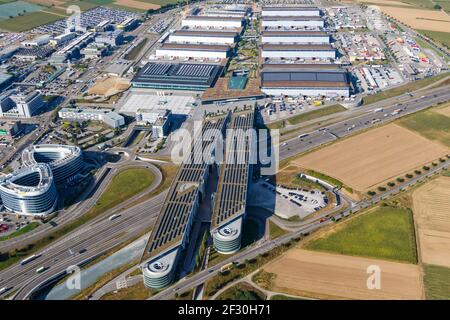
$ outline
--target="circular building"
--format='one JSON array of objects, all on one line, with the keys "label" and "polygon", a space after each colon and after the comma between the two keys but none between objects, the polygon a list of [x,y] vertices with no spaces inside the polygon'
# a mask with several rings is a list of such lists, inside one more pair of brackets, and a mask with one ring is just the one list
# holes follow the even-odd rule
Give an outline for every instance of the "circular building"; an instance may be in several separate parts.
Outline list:
[{"label": "circular building", "polygon": [[157,289],[162,288],[170,284],[172,280],[178,256],[178,247],[168,253],[164,253],[145,263],[142,268],[142,272],[144,277],[144,285],[150,288]]},{"label": "circular building", "polygon": [[26,167],[7,176],[4,180],[0,182],[0,196],[6,209],[15,213],[26,215],[40,216],[44,216],[54,211],[57,203],[57,193],[50,167],[45,164],[39,164],[32,167]]},{"label": "circular building", "polygon": [[84,164],[83,161],[82,152],[80,148],[76,146],[49,144],[44,144],[40,145],[33,145],[25,149],[22,154],[22,161],[25,166],[33,166],[39,163],[45,163],[49,165],[53,175],[56,184],[64,183],[71,177],[77,174],[82,169]]},{"label": "circular building", "polygon": [[240,217],[232,222],[218,228],[212,231],[212,235],[214,246],[217,251],[222,254],[231,254],[236,252],[240,249],[241,245],[242,225],[242,217]]}]

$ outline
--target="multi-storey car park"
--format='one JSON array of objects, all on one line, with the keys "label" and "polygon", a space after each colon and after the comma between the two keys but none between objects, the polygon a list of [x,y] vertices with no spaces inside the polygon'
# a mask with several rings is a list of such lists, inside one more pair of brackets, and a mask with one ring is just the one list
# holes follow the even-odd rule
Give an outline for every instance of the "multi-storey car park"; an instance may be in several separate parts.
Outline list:
[{"label": "multi-storey car park", "polygon": [[261,73],[261,90],[268,95],[278,96],[282,95],[297,96],[317,96],[338,97],[342,96],[347,97],[350,95],[350,84],[347,72],[335,65],[331,64],[264,64]]},{"label": "multi-storey car park", "polygon": [[133,87],[140,88],[166,89],[171,90],[188,90],[203,91],[210,87],[214,86],[215,82],[222,72],[223,67],[219,65],[207,64],[164,63],[148,62],[131,81]]},{"label": "multi-storey car park", "polygon": [[7,176],[0,183],[0,194],[3,204],[7,210],[19,214],[40,217],[44,216],[50,213],[55,209],[58,200],[57,192],[50,167],[46,164],[40,164],[30,167],[26,167]]},{"label": "multi-storey car park", "polygon": [[28,167],[32,167],[42,163],[48,164],[51,170],[54,180],[57,185],[66,181],[80,172],[84,165],[82,152],[80,148],[76,146],[49,144],[43,144],[41,145],[32,145],[25,149],[22,154],[22,163]]},{"label": "multi-storey car park", "polygon": [[149,259],[142,265],[145,286],[152,288],[160,288],[169,284],[173,278],[178,260],[189,239],[190,230],[201,201],[206,192],[205,187],[212,165],[207,164],[205,157],[214,157],[215,143],[210,142],[222,137],[216,137],[217,130],[223,133],[227,117],[222,117],[205,121],[202,126],[201,135],[196,137],[177,174],[169,190],[158,218],[147,244],[144,255],[149,254]]},{"label": "multi-storey car park", "polygon": [[[247,189],[252,170],[250,166],[252,145],[255,140],[253,128],[254,120],[254,110],[248,110],[205,121],[201,131],[201,136],[197,137],[189,153],[183,162],[169,190],[157,222],[149,239],[144,255],[149,254],[149,258],[142,266],[145,286],[152,288],[160,288],[169,284],[172,280],[179,260],[189,240],[191,226],[201,204],[206,200],[208,193],[215,190],[205,190],[211,172],[219,172],[217,194],[212,196],[211,208],[213,220],[211,228],[215,248],[222,253],[234,253],[241,247],[242,224],[246,211]],[[217,163],[213,161],[221,150],[215,147],[222,141],[226,129],[225,162],[217,167]]]},{"label": "multi-storey car park", "polygon": [[243,221],[245,217],[246,209],[248,185],[252,176],[251,152],[253,143],[256,139],[253,129],[254,121],[254,112],[251,110],[233,114],[229,127],[231,130],[229,134],[227,132],[227,142],[225,150],[225,161],[220,167],[219,179],[217,192],[214,198],[214,210],[212,219],[211,230],[215,249],[219,252],[225,254],[230,254],[239,250],[241,246],[242,231]]}]

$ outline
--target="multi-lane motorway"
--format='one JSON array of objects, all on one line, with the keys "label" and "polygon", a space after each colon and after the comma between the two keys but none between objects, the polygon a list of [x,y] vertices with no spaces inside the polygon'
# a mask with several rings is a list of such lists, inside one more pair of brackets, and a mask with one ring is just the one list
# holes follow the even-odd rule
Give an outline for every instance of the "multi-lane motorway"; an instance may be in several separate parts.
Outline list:
[{"label": "multi-lane motorway", "polygon": [[[121,213],[121,217],[116,220],[111,221],[106,217],[92,221],[60,239],[40,252],[41,256],[37,259],[23,266],[18,264],[0,272],[0,287],[11,287],[10,292],[18,290],[15,294],[15,299],[26,299],[34,289],[45,283],[50,279],[64,273],[67,267],[81,263],[104,252],[109,249],[148,230],[153,224],[165,196],[164,192],[153,198],[126,210]],[[280,159],[306,151],[357,131],[363,130],[373,126],[372,119],[381,119],[376,124],[384,123],[409,113],[415,112],[441,102],[450,100],[450,92],[448,87],[443,87],[429,92],[423,96],[417,97],[400,97],[393,101],[401,101],[401,105],[392,102],[383,106],[383,112],[373,112],[377,108],[381,108],[380,104],[363,107],[362,112],[354,117],[328,126],[325,130],[310,132],[303,140],[296,138],[287,141],[287,145],[280,147]],[[258,247],[252,248],[240,253],[217,265],[207,269],[161,292],[152,298],[159,299],[169,298],[176,292],[182,292],[201,283],[218,272],[221,266],[232,261],[241,261],[248,259],[277,246],[282,243],[318,228],[330,222],[321,223],[315,219],[301,227],[296,232],[265,243]],[[396,188],[371,200],[376,201],[388,196],[397,189],[405,185]],[[427,175],[433,174],[437,170],[449,165],[445,163],[431,170]],[[42,266],[49,268],[43,273],[37,274],[35,269]],[[364,203],[358,203],[352,210],[369,205]],[[393,111],[399,108],[403,109],[398,115],[392,115]],[[84,253],[77,253],[82,249],[87,249]],[[407,185],[415,182],[413,178]],[[352,130],[347,129],[352,126]]]},{"label": "multi-lane motorway", "polygon": [[[365,129],[388,122],[406,115],[412,113],[425,109],[440,102],[445,102],[450,100],[450,87],[446,86],[429,92],[418,97],[409,95],[400,97],[380,103],[370,105],[362,108],[358,114],[349,119],[346,119],[311,132],[305,131],[299,131],[298,136],[306,134],[308,135],[301,139],[297,137],[291,139],[283,142],[279,148],[280,159],[284,159],[312,149],[335,140]],[[399,113],[393,114],[396,109],[402,109]],[[383,111],[377,112],[373,111],[383,107]]]}]

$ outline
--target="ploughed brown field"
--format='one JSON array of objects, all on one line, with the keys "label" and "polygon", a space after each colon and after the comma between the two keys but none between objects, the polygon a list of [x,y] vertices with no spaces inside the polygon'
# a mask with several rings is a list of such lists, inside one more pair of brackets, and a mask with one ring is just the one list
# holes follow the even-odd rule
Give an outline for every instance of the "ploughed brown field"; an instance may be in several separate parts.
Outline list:
[{"label": "ploughed brown field", "polygon": [[449,150],[440,144],[433,142],[409,130],[395,124],[389,124],[384,126],[362,133],[300,157],[292,161],[292,164],[324,173],[339,180],[358,191],[364,191],[389,180],[412,171],[447,154]]},{"label": "ploughed brown field", "polygon": [[[296,248],[288,251],[278,259],[265,266],[263,270],[276,274],[272,291],[300,296],[310,296],[325,299],[360,299],[364,300],[381,299],[421,299],[423,291],[419,267],[416,265],[391,262],[380,260],[308,251]],[[367,283],[368,276],[367,268],[373,265],[379,266],[381,273],[380,289],[367,289]]]},{"label": "ploughed brown field", "polygon": [[413,196],[413,207],[414,215],[418,230],[418,237],[420,244],[420,248],[422,260],[425,263],[443,266],[450,267],[450,177],[441,177],[428,183],[414,191]]}]

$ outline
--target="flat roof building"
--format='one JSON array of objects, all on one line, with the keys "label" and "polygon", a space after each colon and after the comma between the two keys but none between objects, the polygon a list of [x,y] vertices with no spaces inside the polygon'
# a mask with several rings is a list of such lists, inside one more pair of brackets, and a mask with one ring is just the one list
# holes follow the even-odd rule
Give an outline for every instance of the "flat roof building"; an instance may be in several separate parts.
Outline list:
[{"label": "flat roof building", "polygon": [[170,63],[148,62],[131,81],[133,87],[140,88],[165,89],[170,90],[181,90],[202,91],[213,86],[220,75],[222,73],[223,67],[218,65],[206,64],[171,63]]},{"label": "flat roof building", "polygon": [[182,57],[195,58],[218,59],[226,59],[229,55],[230,51],[230,47],[227,45],[214,45],[196,44],[174,43],[164,43],[162,46],[156,49],[156,55],[166,57]]},{"label": "flat roof building", "polygon": [[261,73],[261,90],[268,95],[275,96],[281,96],[285,95],[292,96],[318,96],[337,97],[341,96],[348,97],[350,94],[350,85],[347,73],[345,70],[340,69],[333,65],[304,65],[298,64],[294,65],[290,64],[279,64],[273,65],[267,64],[263,66]]},{"label": "flat roof building", "polygon": [[3,95],[0,99],[0,117],[25,118],[30,118],[35,115],[38,114],[40,109],[45,106],[45,103],[40,92],[29,88],[23,89],[16,89],[9,91]]},{"label": "flat roof building", "polygon": [[319,8],[315,7],[265,7],[267,6],[263,7],[261,11],[261,15],[262,17],[293,16],[316,16],[316,17],[320,16],[321,12]]},{"label": "flat roof building", "polygon": [[300,28],[309,27],[315,27],[324,28],[324,20],[319,17],[313,17],[291,16],[272,16],[263,18],[261,23],[263,28],[264,27],[278,28],[283,27],[302,27]]},{"label": "flat roof building", "polygon": [[170,187],[143,254],[149,256],[142,266],[145,286],[152,288],[161,288],[168,285],[172,281],[181,253],[189,241],[191,228],[201,202],[206,195],[206,183],[212,167],[214,163],[210,165],[208,163],[214,155],[216,142],[218,142],[217,131],[223,134],[227,117],[221,117],[204,121],[200,132],[194,139]]},{"label": "flat roof building", "polygon": [[157,138],[164,137],[169,133],[171,118],[171,111],[167,109],[138,109],[136,112],[136,120],[138,124],[148,125],[152,125],[152,136]]},{"label": "flat roof building", "polygon": [[125,121],[124,117],[117,113],[110,110],[104,109],[82,108],[63,108],[58,112],[58,116],[62,119],[66,120],[85,121],[90,121],[88,120],[96,121],[100,121],[108,125],[113,128],[118,128],[124,125]]},{"label": "flat roof building", "polygon": [[277,58],[281,57],[286,58],[319,58],[336,59],[336,50],[330,45],[310,45],[288,44],[262,44],[261,55],[264,58]]},{"label": "flat roof building", "polygon": [[269,30],[261,32],[261,43],[280,44],[329,44],[330,42],[330,36],[326,32],[322,31],[280,31]]},{"label": "flat roof building", "polygon": [[49,35],[40,35],[31,40],[27,40],[22,42],[22,45],[25,47],[37,47],[42,46],[50,42],[51,36]]},{"label": "flat roof building", "polygon": [[209,30],[177,30],[169,35],[169,42],[174,43],[193,43],[216,44],[221,45],[228,44],[232,44],[236,42],[238,37],[238,33],[236,32],[219,31]]},{"label": "flat roof building", "polygon": [[188,16],[182,20],[182,26],[193,27],[198,27],[219,28],[238,28],[243,26],[244,19],[240,17],[232,17],[210,16]]}]

